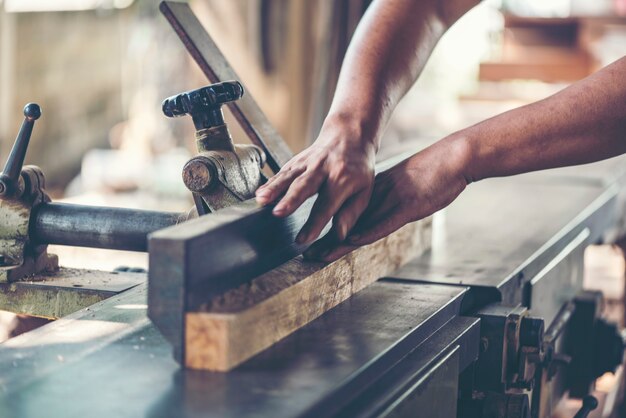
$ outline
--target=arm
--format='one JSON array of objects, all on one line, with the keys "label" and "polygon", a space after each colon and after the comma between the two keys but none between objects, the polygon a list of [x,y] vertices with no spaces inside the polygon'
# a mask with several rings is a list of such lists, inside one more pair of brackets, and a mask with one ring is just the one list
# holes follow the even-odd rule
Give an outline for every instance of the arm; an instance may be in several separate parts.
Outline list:
[{"label": "arm", "polygon": [[479,0],[376,0],[369,8],[358,27],[345,58],[332,105],[318,138],[312,146],[296,156],[275,176],[257,191],[257,201],[264,205],[278,201],[273,210],[275,216],[286,216],[292,213],[310,196],[320,193],[310,217],[297,238],[299,243],[310,242],[317,238],[328,221],[333,217],[333,228],[331,235],[340,240],[344,239],[367,205],[373,188],[375,154],[378,149],[381,135],[394,108],[419,75],[437,41],[450,25],[475,4]]},{"label": "arm", "polygon": [[426,217],[450,204],[471,182],[491,177],[505,176],[549,168],[593,162],[626,153],[626,56],[589,77],[544,100],[504,113],[445,138],[377,176],[371,201],[348,240],[350,244],[335,248],[326,240],[321,240],[311,251],[310,256],[327,260],[336,259],[357,246],[373,242],[389,234],[409,222]]}]

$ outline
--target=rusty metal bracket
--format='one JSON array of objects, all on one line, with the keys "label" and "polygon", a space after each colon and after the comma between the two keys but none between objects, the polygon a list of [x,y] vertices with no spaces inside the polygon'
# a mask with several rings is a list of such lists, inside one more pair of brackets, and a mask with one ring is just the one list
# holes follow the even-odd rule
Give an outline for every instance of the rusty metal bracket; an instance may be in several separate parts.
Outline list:
[{"label": "rusty metal bracket", "polygon": [[196,143],[199,154],[186,163],[183,169],[183,180],[188,189],[193,193],[198,215],[202,215],[251,199],[257,189],[265,180],[261,171],[266,161],[266,156],[261,148],[251,144],[235,145],[225,122],[221,106],[228,104],[233,105],[244,96],[243,86],[237,81],[225,81],[178,94],[165,99],[162,106],[165,116],[172,117],[191,116],[196,130]]},{"label": "rusty metal bracket", "polygon": [[47,245],[35,245],[29,238],[31,211],[35,206],[51,200],[45,192],[45,178],[42,171],[36,166],[23,166],[25,157],[35,121],[41,116],[41,109],[37,104],[31,103],[24,107],[24,120],[0,177],[0,282],[14,281],[41,271],[53,271],[58,269],[58,260],[56,256],[47,254]]},{"label": "rusty metal bracket", "polygon": [[45,177],[39,168],[35,166],[25,166],[20,173],[24,188],[20,198],[0,199],[0,253],[1,257],[0,264],[0,282],[13,282],[42,271],[50,272],[58,270],[58,256],[47,253],[47,245],[37,245],[31,241],[29,237],[31,212],[34,206],[51,201],[44,189],[45,185]]}]

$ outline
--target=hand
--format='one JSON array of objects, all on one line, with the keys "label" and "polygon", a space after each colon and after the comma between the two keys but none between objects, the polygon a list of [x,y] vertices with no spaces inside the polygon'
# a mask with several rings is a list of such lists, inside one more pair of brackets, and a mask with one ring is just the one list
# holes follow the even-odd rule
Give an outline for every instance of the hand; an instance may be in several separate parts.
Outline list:
[{"label": "hand", "polygon": [[278,201],[273,210],[275,216],[284,217],[290,215],[307,199],[314,194],[319,193],[309,218],[296,238],[296,242],[302,244],[316,240],[328,222],[333,218],[332,229],[328,235],[339,241],[343,241],[367,205],[372,191],[374,177],[375,147],[364,141],[360,134],[351,134],[345,125],[334,123],[327,123],[316,142],[289,161],[281,170],[256,192],[257,201],[261,204],[265,205]]},{"label": "hand", "polygon": [[469,181],[463,174],[467,155],[466,147],[462,143],[451,138],[446,138],[386,171],[377,175],[369,205],[344,243],[338,244],[330,238],[325,238],[315,243],[305,254],[309,258],[326,261],[334,261],[357,247],[374,242],[390,234],[406,224],[426,217],[447,206],[465,189]]}]

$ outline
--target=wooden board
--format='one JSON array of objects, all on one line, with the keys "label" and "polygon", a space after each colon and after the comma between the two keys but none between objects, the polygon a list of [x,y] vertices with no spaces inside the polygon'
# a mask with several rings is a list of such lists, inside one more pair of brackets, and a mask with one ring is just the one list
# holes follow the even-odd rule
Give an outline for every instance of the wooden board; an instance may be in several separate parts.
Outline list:
[{"label": "wooden board", "polygon": [[187,313],[185,319],[185,366],[191,368],[218,371],[228,371],[305,325],[380,278],[392,272],[427,249],[430,243],[430,219],[407,225],[393,234],[370,245],[360,248],[330,264],[305,262],[300,256],[240,287],[214,298],[201,307],[200,311]]}]

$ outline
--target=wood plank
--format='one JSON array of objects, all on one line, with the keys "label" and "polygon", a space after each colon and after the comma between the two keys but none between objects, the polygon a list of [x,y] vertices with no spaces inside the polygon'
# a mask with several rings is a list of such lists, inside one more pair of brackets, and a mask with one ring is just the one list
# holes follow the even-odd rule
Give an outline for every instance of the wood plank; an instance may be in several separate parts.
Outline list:
[{"label": "wood plank", "polygon": [[393,234],[370,245],[360,248],[330,264],[307,262],[298,257],[238,288],[213,298],[194,312],[187,312],[185,320],[185,365],[190,368],[217,371],[228,371],[297,330],[385,275],[389,274],[428,248],[430,241],[430,219],[408,224]]},{"label": "wood plank", "polygon": [[[253,199],[154,233],[149,236],[149,317],[172,345],[175,359],[184,365],[184,332],[185,312],[197,312],[200,306],[218,295],[238,287],[300,255],[308,248],[308,244],[296,244],[296,236],[310,215],[311,209],[317,197],[313,196],[306,201],[292,214],[284,218],[275,217],[270,206],[260,207]],[[406,158],[409,154],[401,154],[376,164],[376,172],[384,171]],[[330,222],[324,229],[323,236],[330,227]]]}]

